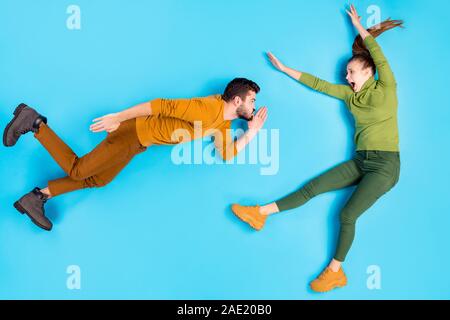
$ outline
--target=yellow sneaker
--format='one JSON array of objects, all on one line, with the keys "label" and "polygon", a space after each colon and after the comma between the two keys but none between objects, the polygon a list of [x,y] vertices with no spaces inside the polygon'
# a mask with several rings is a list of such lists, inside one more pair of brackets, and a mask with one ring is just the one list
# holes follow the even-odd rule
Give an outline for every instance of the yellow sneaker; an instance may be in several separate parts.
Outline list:
[{"label": "yellow sneaker", "polygon": [[317,278],[310,283],[310,286],[313,291],[320,292],[327,292],[339,287],[344,287],[347,283],[347,279],[342,267],[336,272],[332,271],[328,266]]},{"label": "yellow sneaker", "polygon": [[260,206],[242,206],[238,204],[233,204],[231,209],[236,216],[243,221],[247,223],[252,227],[258,231],[262,229],[268,216],[260,214],[259,210]]}]

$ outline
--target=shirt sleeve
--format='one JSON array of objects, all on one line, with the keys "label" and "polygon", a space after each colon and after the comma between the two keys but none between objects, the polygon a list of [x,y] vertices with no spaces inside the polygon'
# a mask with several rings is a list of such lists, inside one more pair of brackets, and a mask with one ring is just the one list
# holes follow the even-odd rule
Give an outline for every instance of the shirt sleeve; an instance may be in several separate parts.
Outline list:
[{"label": "shirt sleeve", "polygon": [[186,121],[192,123],[196,121],[208,121],[209,117],[208,116],[207,106],[199,99],[156,99],[151,101],[152,115],[154,116],[174,118]]},{"label": "shirt sleeve", "polygon": [[308,73],[303,72],[298,81],[303,84],[315,90],[336,98],[346,101],[347,97],[353,93],[352,89],[347,85],[343,85],[333,84],[324,80],[318,78]]},{"label": "shirt sleeve", "polygon": [[386,58],[383,53],[381,48],[372,35],[368,35],[364,40],[364,44],[369,51],[378,71],[378,83],[387,86],[392,85],[396,85],[396,81],[394,75]]}]

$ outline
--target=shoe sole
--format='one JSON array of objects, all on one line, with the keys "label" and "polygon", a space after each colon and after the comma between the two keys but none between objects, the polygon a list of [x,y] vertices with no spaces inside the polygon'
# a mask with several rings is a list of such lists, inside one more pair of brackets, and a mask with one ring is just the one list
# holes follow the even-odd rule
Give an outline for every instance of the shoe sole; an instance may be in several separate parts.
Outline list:
[{"label": "shoe sole", "polygon": [[31,216],[27,210],[22,207],[18,201],[17,200],[14,204],[14,206],[21,214],[25,214],[31,219],[34,224],[47,231],[49,231],[52,229],[45,226],[44,226],[38,222]]},{"label": "shoe sole", "polygon": [[310,285],[311,290],[312,290],[319,293],[325,293],[337,288],[341,288],[347,285],[347,281],[343,281],[345,282],[338,282],[332,285],[329,289],[323,290],[314,290]]},{"label": "shoe sole", "polygon": [[[236,216],[242,221],[248,224],[254,229],[258,231],[259,231],[263,228],[261,227],[259,228],[255,227],[255,225],[252,218],[248,218],[247,219],[241,216],[234,211],[232,209],[232,211],[234,214]],[[248,215],[246,216],[248,217]]]},{"label": "shoe sole", "polygon": [[11,147],[15,145],[7,145],[6,139],[7,133],[9,129],[14,122],[17,118],[20,113],[26,106],[27,105],[23,104],[23,103],[16,107],[16,108],[14,112],[13,111],[14,117],[10,122],[9,122],[4,131],[3,136],[3,143],[5,147]]}]

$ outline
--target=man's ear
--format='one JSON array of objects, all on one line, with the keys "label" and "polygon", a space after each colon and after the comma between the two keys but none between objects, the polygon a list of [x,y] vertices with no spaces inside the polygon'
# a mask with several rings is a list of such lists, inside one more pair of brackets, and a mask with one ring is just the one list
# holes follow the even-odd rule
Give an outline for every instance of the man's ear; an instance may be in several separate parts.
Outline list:
[{"label": "man's ear", "polygon": [[241,105],[242,104],[242,100],[239,96],[235,96],[233,99],[233,103],[237,106]]}]

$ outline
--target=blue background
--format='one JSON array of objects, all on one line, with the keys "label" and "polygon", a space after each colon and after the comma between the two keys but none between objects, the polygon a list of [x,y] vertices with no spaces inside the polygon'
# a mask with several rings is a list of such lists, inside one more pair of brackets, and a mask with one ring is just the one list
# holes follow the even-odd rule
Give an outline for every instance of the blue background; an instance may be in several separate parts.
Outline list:
[{"label": "blue background", "polygon": [[[446,1],[353,1],[366,22],[366,8],[373,3],[381,8],[382,18],[404,19],[406,28],[389,31],[378,38],[398,80],[400,141],[402,166],[399,184],[362,216],[358,223],[356,239],[344,267],[349,279],[349,286],[324,295],[313,294],[307,284],[319,273],[333,255],[338,231],[338,214],[352,190],[347,189],[318,196],[303,207],[269,219],[263,232],[252,231],[228,210],[231,203],[253,204],[270,202],[294,190],[309,179],[353,156],[352,121],[341,102],[311,91],[271,68],[263,53],[270,50],[288,65],[334,82],[342,82],[344,61],[349,57],[354,32],[344,11],[347,1],[237,1],[117,1],[32,1],[0,0],[0,121],[2,128],[10,121],[15,105],[24,101],[48,117],[50,125],[81,157],[105,137],[87,130],[93,118],[158,97],[191,97],[220,93],[228,81],[239,75],[258,81],[262,89],[257,104],[269,106],[268,129],[280,129],[280,169],[276,176],[260,176],[261,165],[176,165],[171,162],[171,146],[153,147],[137,157],[108,187],[65,194],[47,202],[46,211],[55,224],[51,233],[39,229],[13,208],[12,203],[29,190],[65,174],[30,133],[13,148],[0,147],[0,299],[34,298],[88,299],[95,298],[201,299],[417,299],[450,299],[449,212],[449,112],[447,80],[449,50],[448,39],[450,3]],[[72,3],[81,7],[81,30],[66,29],[67,8]],[[67,266],[78,265],[81,269],[81,290],[67,290]],[[381,271],[381,290],[369,290],[366,285],[368,266],[377,264]]]}]

